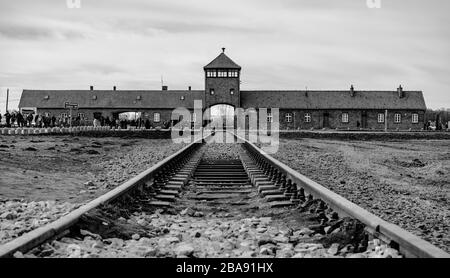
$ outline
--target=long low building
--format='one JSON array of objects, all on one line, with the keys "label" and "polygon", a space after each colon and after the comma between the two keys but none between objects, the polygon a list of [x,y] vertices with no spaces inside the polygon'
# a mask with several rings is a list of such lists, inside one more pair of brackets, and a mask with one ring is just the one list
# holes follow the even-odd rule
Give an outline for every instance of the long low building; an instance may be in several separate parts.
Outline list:
[{"label": "long low building", "polygon": [[73,114],[89,120],[101,117],[117,118],[123,112],[141,112],[143,118],[148,118],[155,127],[171,122],[171,115],[174,108],[183,107],[193,111],[194,105],[194,100],[202,100],[204,109],[220,105],[229,105],[235,108],[254,109],[269,108],[268,121],[272,119],[270,108],[278,108],[280,112],[279,118],[281,129],[356,129],[381,130],[386,128],[392,130],[421,130],[424,125],[425,102],[421,91],[404,91],[401,86],[396,91],[362,91],[354,90],[353,85],[348,91],[310,91],[302,90],[294,91],[256,90],[252,91],[240,90],[240,79],[241,67],[233,61],[223,52],[204,68],[205,76],[205,90],[168,90],[166,86],[159,90],[96,90],[92,87],[88,90],[24,90],[19,105],[20,110],[24,113],[33,113],[53,115],[57,117],[68,117],[68,111],[65,107],[66,102],[79,105]]}]

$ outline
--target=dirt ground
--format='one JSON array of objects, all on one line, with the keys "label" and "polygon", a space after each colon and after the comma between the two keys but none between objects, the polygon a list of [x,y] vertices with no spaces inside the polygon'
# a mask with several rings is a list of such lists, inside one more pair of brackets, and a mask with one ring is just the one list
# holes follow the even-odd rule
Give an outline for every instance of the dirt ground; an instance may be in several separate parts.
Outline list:
[{"label": "dirt ground", "polygon": [[31,201],[44,201],[51,200],[65,202],[84,202],[118,185],[180,149],[183,145],[175,144],[170,140],[128,139],[114,138],[97,138],[64,136],[48,137],[6,137],[0,137],[0,198],[14,199],[19,198]]},{"label": "dirt ground", "polygon": [[101,138],[62,136],[44,136],[20,137],[0,136],[0,244],[7,242],[25,233],[49,223],[103,194],[182,148],[182,144],[174,144],[169,139],[155,140],[134,138],[130,139],[115,138],[109,137]]},{"label": "dirt ground", "polygon": [[314,139],[281,139],[279,152],[273,156],[303,174],[386,220],[394,223],[442,248],[448,252],[450,247],[450,140],[407,140],[386,142],[382,141],[345,141]]},{"label": "dirt ground", "polygon": [[[449,252],[450,248],[450,175],[450,140],[344,141],[329,139],[281,139],[280,150],[273,156],[291,167],[384,219],[402,227]],[[139,139],[74,137],[68,136],[0,137],[0,244],[31,230],[46,224],[129,179],[164,158],[180,149],[183,145],[173,144],[171,140],[159,140]]]}]

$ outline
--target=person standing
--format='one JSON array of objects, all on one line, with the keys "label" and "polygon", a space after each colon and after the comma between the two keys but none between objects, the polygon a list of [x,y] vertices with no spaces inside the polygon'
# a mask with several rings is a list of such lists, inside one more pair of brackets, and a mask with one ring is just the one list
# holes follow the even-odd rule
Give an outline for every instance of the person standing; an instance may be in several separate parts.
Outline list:
[{"label": "person standing", "polygon": [[8,112],[10,111],[6,111],[5,115],[6,125],[8,128],[11,127],[11,119],[12,117],[10,113]]},{"label": "person standing", "polygon": [[32,127],[32,122],[34,117],[32,113],[31,113],[27,116],[28,126],[31,127]]},{"label": "person standing", "polygon": [[17,121],[18,127],[24,127],[24,119],[23,115],[19,112],[18,111],[17,117]]}]

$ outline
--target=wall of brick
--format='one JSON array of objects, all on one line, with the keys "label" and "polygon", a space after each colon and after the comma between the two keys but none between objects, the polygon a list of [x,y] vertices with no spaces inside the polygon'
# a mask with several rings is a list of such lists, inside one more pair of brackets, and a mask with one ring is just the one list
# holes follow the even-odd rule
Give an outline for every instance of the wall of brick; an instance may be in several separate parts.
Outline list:
[{"label": "wall of brick", "polygon": [[[324,114],[328,112],[328,128],[333,129],[348,129],[353,130],[362,128],[372,130],[384,130],[386,124],[382,123],[378,123],[378,114],[380,113],[384,115],[385,111],[383,110],[365,110],[367,126],[363,128],[363,110],[310,110],[280,109],[280,129],[320,129],[324,128]],[[388,123],[388,129],[393,130],[399,129],[400,130],[422,130],[424,123],[424,111],[394,110],[389,110],[387,119]],[[400,113],[402,116],[401,123],[395,123],[394,121],[395,113]],[[419,115],[419,119],[418,123],[412,123],[412,117],[413,113],[417,113]],[[342,123],[342,113],[348,113],[348,123]],[[305,122],[305,113],[311,114],[311,122]],[[289,112],[292,116],[292,122],[286,122],[286,116]]]},{"label": "wall of brick", "polygon": [[[280,129],[286,130],[301,129],[320,129],[324,128],[324,114],[328,112],[329,129],[354,130],[362,128],[362,119],[363,111],[359,110],[307,110],[285,109],[280,109]],[[148,118],[154,127],[163,126],[163,122],[171,122],[172,109],[142,109],[134,111],[127,111],[112,109],[80,109],[72,111],[75,117],[78,113],[84,113],[87,118],[87,123],[91,124],[94,118],[94,112],[99,112],[105,117],[113,118],[115,114],[125,112],[142,112],[144,120]],[[422,130],[424,123],[424,111],[396,110],[389,110],[387,119],[389,130]],[[385,114],[384,110],[366,110],[367,120],[367,130],[384,130],[386,124],[382,123],[378,123],[378,113]],[[39,114],[49,113],[58,117],[62,113],[68,113],[67,109],[38,109]],[[419,116],[419,123],[412,123],[412,114],[416,112]],[[348,123],[342,123],[342,113],[348,113],[349,119]],[[394,119],[396,113],[401,113],[401,123],[395,123]],[[154,122],[154,113],[160,113],[160,122]],[[305,122],[305,113],[311,114],[311,122]],[[286,119],[287,112],[292,115],[292,121],[287,123]],[[248,127],[248,119],[245,126]]]},{"label": "wall of brick", "polygon": [[[235,107],[240,107],[240,85],[239,78],[205,78],[205,107],[209,107],[216,104],[229,104]],[[213,96],[210,93],[210,89],[214,89],[215,92]],[[230,89],[234,89],[234,93],[232,96],[230,93]]]},{"label": "wall of brick", "polygon": [[[75,118],[79,113],[84,113],[86,118],[85,122],[92,125],[94,118],[94,113],[100,113],[104,118],[108,117],[112,120],[118,114],[125,112],[142,112],[143,119],[149,119],[153,127],[162,126],[165,121],[170,122],[173,109],[137,109],[133,111],[126,110],[108,109],[79,109],[77,110],[73,110],[72,114]],[[37,114],[43,114],[48,113],[52,116],[60,117],[63,112],[69,114],[69,110],[65,109],[38,109]],[[160,113],[160,121],[155,123],[154,119],[154,113]]]}]

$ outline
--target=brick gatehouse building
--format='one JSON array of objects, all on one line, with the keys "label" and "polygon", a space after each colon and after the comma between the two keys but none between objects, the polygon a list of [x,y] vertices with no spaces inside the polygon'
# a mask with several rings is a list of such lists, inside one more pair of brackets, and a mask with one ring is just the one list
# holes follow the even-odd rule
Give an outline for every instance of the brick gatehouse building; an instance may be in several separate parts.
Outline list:
[{"label": "brick gatehouse building", "polygon": [[273,90],[241,90],[240,83],[241,67],[234,62],[225,54],[223,49],[222,53],[211,62],[204,67],[205,81],[205,90],[170,90],[165,86],[160,90],[96,90],[91,86],[91,90],[24,90],[19,105],[20,110],[24,112],[31,111],[41,114],[48,113],[57,117],[67,116],[68,111],[64,107],[65,102],[75,103],[79,104],[79,109],[75,111],[74,116],[79,115],[90,121],[99,116],[115,118],[122,112],[142,112],[142,117],[150,120],[153,126],[160,126],[171,122],[171,112],[178,107],[184,107],[193,112],[194,100],[201,100],[205,108],[220,104],[225,104],[246,109],[251,108],[269,108],[279,108],[280,129],[332,129],[353,130],[357,129],[380,130],[388,129],[393,130],[421,130],[424,125],[425,102],[421,91],[403,91],[401,86],[395,91],[364,91],[354,90],[353,86],[347,91],[321,91],[299,90],[295,91]]}]

